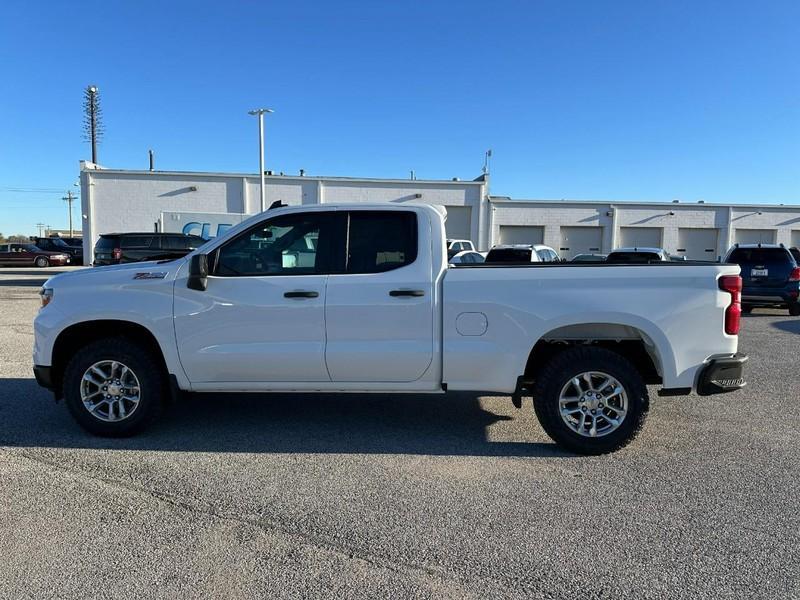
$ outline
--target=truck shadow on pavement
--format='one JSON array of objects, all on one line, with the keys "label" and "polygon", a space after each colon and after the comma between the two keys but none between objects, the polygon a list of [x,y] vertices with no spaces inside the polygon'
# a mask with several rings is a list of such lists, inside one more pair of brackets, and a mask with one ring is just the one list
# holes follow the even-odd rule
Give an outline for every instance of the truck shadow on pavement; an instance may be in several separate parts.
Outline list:
[{"label": "truck shadow on pavement", "polygon": [[789,333],[800,334],[800,319],[796,319],[792,320],[780,321],[770,324],[774,327],[778,329]]},{"label": "truck shadow on pavement", "polygon": [[[121,439],[99,438],[86,433],[75,424],[63,403],[55,404],[51,394],[37,385],[33,379],[0,379],[0,446],[105,449],[143,451],[277,453],[404,454],[509,457],[571,457],[552,443],[487,440],[487,428],[496,423],[518,418],[488,411],[481,406],[478,395],[452,392],[445,395],[409,394],[398,395],[378,394],[191,394],[167,407],[157,423],[136,437]],[[520,415],[527,422],[514,426],[515,439],[529,437],[532,432],[544,439],[527,400]]]}]

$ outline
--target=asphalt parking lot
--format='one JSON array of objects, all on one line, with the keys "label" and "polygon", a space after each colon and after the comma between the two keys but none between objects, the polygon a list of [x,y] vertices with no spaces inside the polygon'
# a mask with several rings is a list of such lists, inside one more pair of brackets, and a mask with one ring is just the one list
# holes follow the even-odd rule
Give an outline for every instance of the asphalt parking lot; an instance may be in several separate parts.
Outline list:
[{"label": "asphalt parking lot", "polygon": [[48,271],[0,268],[0,597],[375,597],[682,598],[800,597],[800,469],[798,465],[800,320],[782,311],[758,311],[744,319],[740,348],[751,356],[746,390],[726,396],[653,398],[649,421],[635,444],[612,456],[585,458],[559,452],[538,426],[528,402],[517,412],[507,397],[382,395],[191,397],[172,407],[156,427],[131,440],[107,440],[85,435],[46,391],[37,387],[31,373],[32,322],[38,307],[37,289]]}]

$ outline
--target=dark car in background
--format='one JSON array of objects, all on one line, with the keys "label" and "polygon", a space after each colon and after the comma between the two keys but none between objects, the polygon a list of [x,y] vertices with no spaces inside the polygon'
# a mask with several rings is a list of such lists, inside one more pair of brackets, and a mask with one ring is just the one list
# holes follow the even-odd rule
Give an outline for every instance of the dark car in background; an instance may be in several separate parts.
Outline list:
[{"label": "dark car in background", "polygon": [[41,249],[30,243],[9,243],[5,244],[0,244],[0,266],[35,266],[43,268],[50,266],[63,266],[71,263],[70,255],[62,252],[52,252]]},{"label": "dark car in background", "polygon": [[83,243],[83,237],[74,237],[56,236],[70,246],[81,247],[82,249]]},{"label": "dark car in background", "polygon": [[93,266],[100,266],[125,263],[159,260],[170,260],[182,257],[207,242],[202,237],[177,233],[112,233],[101,235],[95,245],[94,250],[95,256]]},{"label": "dark car in background", "polygon": [[768,244],[736,244],[729,251],[724,262],[737,264],[741,267],[742,287],[742,311],[748,313],[755,307],[788,308],[790,315],[800,315],[800,304],[797,299],[800,295],[800,267],[790,251],[782,245]]},{"label": "dark car in background", "polygon": [[789,250],[795,260],[799,267],[800,265],[800,248],[794,247],[790,247]]},{"label": "dark car in background", "polygon": [[599,263],[606,262],[607,256],[606,254],[583,253],[575,255],[570,261],[576,263]]},{"label": "dark car in background", "polygon": [[40,249],[46,251],[60,253],[65,253],[70,256],[72,265],[83,265],[83,250],[82,246],[76,246],[68,244],[63,238],[57,237],[30,237],[32,243]]}]

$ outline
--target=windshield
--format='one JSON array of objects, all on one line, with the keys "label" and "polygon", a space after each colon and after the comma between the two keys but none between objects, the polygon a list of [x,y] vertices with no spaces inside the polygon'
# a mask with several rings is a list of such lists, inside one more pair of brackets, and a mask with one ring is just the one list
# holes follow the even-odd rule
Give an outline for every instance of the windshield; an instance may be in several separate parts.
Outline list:
[{"label": "windshield", "polygon": [[497,248],[489,251],[484,262],[531,262],[531,249],[519,248]]},{"label": "windshield", "polygon": [[662,262],[660,255],[656,253],[644,252],[612,252],[606,260],[608,263],[623,264],[645,264],[653,262]]}]

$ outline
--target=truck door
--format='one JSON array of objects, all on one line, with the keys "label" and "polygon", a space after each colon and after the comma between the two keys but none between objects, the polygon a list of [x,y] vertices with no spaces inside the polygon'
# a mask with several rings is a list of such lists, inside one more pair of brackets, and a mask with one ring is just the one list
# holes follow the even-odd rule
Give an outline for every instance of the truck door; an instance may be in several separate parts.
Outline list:
[{"label": "truck door", "polygon": [[324,355],[325,341],[324,311],[329,263],[332,253],[329,246],[333,228],[332,211],[308,211],[279,215],[261,222],[228,241],[210,255],[208,286],[204,292],[186,288],[186,265],[175,283],[174,322],[180,361],[188,377],[193,383],[258,382],[330,382]]},{"label": "truck door", "polygon": [[410,382],[420,379],[431,365],[433,354],[433,284],[431,248],[418,248],[419,240],[430,240],[430,223],[418,223],[418,213],[408,210],[352,210],[340,214],[344,220],[346,247],[342,272],[331,274],[328,281],[325,315],[327,336],[326,363],[333,382]]}]

